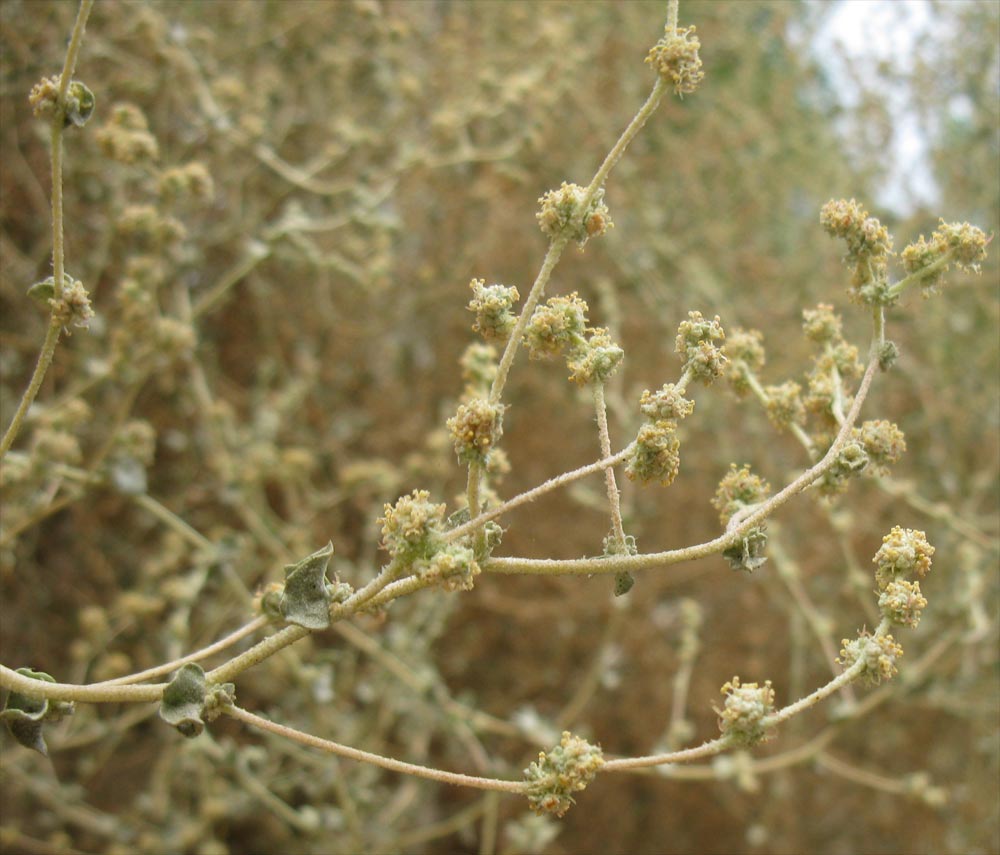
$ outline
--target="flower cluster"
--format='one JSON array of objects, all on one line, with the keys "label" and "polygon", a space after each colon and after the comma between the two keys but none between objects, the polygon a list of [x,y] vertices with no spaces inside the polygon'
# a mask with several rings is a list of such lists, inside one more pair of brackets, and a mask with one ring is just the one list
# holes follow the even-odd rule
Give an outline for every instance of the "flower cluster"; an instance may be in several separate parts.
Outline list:
[{"label": "flower cluster", "polygon": [[720,323],[720,318],[716,315],[712,321],[705,319],[699,311],[689,311],[687,320],[679,324],[674,351],[681,355],[684,362],[684,370],[691,373],[692,377],[701,381],[707,386],[723,373],[728,360],[721,345],[725,340],[725,333]]},{"label": "flower cluster", "polygon": [[875,474],[882,475],[888,474],[890,465],[896,463],[906,450],[905,436],[895,423],[884,420],[868,420],[852,430],[852,438],[861,444],[867,455],[871,469]]},{"label": "flower cluster", "polygon": [[486,285],[485,280],[475,278],[469,283],[474,295],[467,308],[477,316],[473,329],[488,340],[506,340],[516,324],[516,318],[512,306],[518,301],[520,296],[516,287],[508,287],[500,284]]},{"label": "flower cluster", "polygon": [[567,364],[571,371],[570,379],[579,385],[584,386],[595,382],[604,383],[614,373],[624,360],[624,350],[612,340],[604,328],[589,329],[585,343],[569,351]]},{"label": "flower cluster", "polygon": [[640,410],[644,417],[651,421],[670,420],[678,420],[692,414],[694,407],[694,401],[685,398],[681,390],[676,384],[668,383],[655,392],[644,390],[640,398]]},{"label": "flower cluster", "polygon": [[[872,560],[876,565],[875,576],[879,595],[878,606],[883,618],[892,625],[916,627],[927,602],[920,590],[919,582],[905,577],[910,576],[922,577],[929,572],[935,548],[929,544],[923,531],[901,528],[896,526],[883,539],[883,543]],[[862,661],[860,676],[874,685],[890,678],[897,672],[896,662],[903,654],[903,649],[890,635],[878,633],[873,635],[863,629],[856,640],[843,639],[838,663],[847,669]]]},{"label": "flower cluster", "polygon": [[676,423],[670,419],[652,422],[646,422],[640,427],[634,449],[626,465],[626,475],[631,479],[647,483],[656,480],[666,487],[672,483],[679,471],[680,463],[679,449],[680,443],[676,433]]},{"label": "flower cluster", "polygon": [[605,762],[599,746],[592,745],[585,740],[563,731],[560,743],[548,753],[540,751],[538,760],[531,763],[524,773],[528,787],[527,794],[531,808],[536,814],[551,813],[559,817],[563,816],[574,802],[572,794],[584,790]]},{"label": "flower cluster", "polygon": [[468,398],[486,394],[492,385],[497,373],[497,350],[491,345],[473,342],[465,350],[460,359],[463,380],[466,384]]},{"label": "flower cluster", "polygon": [[873,635],[863,630],[855,640],[843,639],[839,657],[836,662],[846,669],[853,667],[859,662],[863,663],[858,676],[870,685],[876,685],[893,677],[898,671],[896,663],[903,654],[903,648],[888,634]]},{"label": "flower cluster", "polygon": [[820,493],[825,496],[832,496],[842,493],[847,489],[848,483],[852,477],[859,476],[869,466],[869,458],[862,444],[852,430],[852,437],[844,445],[831,465],[824,473],[817,483]]},{"label": "flower cluster", "polygon": [[587,303],[574,292],[567,297],[554,297],[536,308],[528,322],[525,333],[525,341],[532,358],[550,357],[565,353],[571,373],[569,378],[579,384],[604,383],[617,369],[624,359],[624,350],[611,339],[606,328],[587,328]]},{"label": "flower cluster", "polygon": [[[64,127],[74,126],[81,127],[90,119],[95,107],[95,98],[91,90],[80,81],[71,80],[67,88],[61,112]],[[42,80],[33,87],[28,97],[35,116],[50,118],[59,114],[58,95],[61,77],[42,78]]]},{"label": "flower cluster", "polygon": [[94,316],[94,312],[91,306],[88,292],[81,282],[65,274],[63,287],[50,301],[53,318],[58,319],[65,329],[70,325],[80,328],[88,328],[90,321]]},{"label": "flower cluster", "polygon": [[876,565],[876,579],[879,591],[885,591],[891,582],[906,576],[915,575],[922,578],[929,572],[935,548],[927,541],[926,534],[921,530],[905,529],[895,526],[890,533],[884,536],[882,545],[874,556],[873,561]]},{"label": "flower cluster", "polygon": [[492,449],[496,446],[502,434],[503,405],[490,403],[486,398],[476,398],[468,402],[460,404],[455,415],[446,422],[459,460],[463,462],[482,464],[486,462]]},{"label": "flower cluster", "polygon": [[782,384],[765,387],[767,398],[766,410],[770,420],[777,428],[786,428],[791,425],[802,425],[806,419],[806,409],[802,397],[802,390],[800,384],[790,380]]},{"label": "flower cluster", "polygon": [[738,470],[735,464],[730,464],[730,469],[720,482],[711,504],[720,513],[720,520],[724,526],[738,510],[761,503],[769,495],[771,488],[767,481],[752,472],[749,465],[745,464]]},{"label": "flower cluster", "polygon": [[[428,491],[414,490],[410,495],[399,498],[394,505],[384,505],[384,515],[379,521],[382,526],[382,545],[405,570],[423,579],[435,582],[447,591],[471,590],[481,569],[473,548],[466,542],[467,538],[449,542],[443,537],[448,529],[468,520],[468,509],[445,520],[445,505],[430,502]],[[502,531],[496,523],[488,523],[485,528],[485,554],[489,554],[500,542]]]},{"label": "flower cluster", "polygon": [[946,223],[942,220],[928,242],[922,234],[919,239],[906,247],[901,254],[904,269],[908,275],[918,278],[926,296],[930,295],[952,261],[961,269],[979,272],[978,262],[985,259],[988,240],[982,230],[967,223]]},{"label": "flower cluster", "polygon": [[559,296],[550,298],[545,304],[536,307],[527,325],[525,333],[525,342],[532,358],[540,358],[556,356],[562,353],[566,348],[577,346],[584,343],[587,320],[588,304],[574,292],[565,297]]},{"label": "flower cluster", "polygon": [[815,309],[803,309],[803,330],[809,339],[818,343],[831,343],[842,340],[842,319],[834,311],[831,304],[819,303]]},{"label": "flower cluster", "polygon": [[536,217],[543,233],[551,239],[562,237],[576,241],[581,248],[589,238],[602,235],[613,226],[607,206],[603,202],[604,190],[600,189],[595,192],[589,202],[584,204],[586,190],[578,185],[563,182],[559,189],[548,191],[538,200],[541,207]]},{"label": "flower cluster", "polygon": [[471,590],[474,585],[474,579],[482,571],[470,547],[453,543],[440,548],[429,560],[414,562],[414,568],[421,577],[437,580],[446,591]]},{"label": "flower cluster", "polygon": [[853,198],[849,201],[841,199],[828,201],[821,209],[820,218],[821,225],[830,235],[844,239],[848,251],[844,261],[853,266],[852,287],[852,296],[863,302],[879,305],[890,305],[896,298],[888,283],[888,259],[892,252],[892,238],[888,231],[876,218],[872,217]]},{"label": "flower cluster", "polygon": [[764,723],[764,719],[773,713],[775,695],[770,681],[766,681],[763,686],[753,683],[741,684],[739,676],[734,676],[732,680],[723,685],[721,691],[726,697],[723,710],[716,708],[721,733],[742,747],[750,747],[767,740],[770,736],[769,729]]},{"label": "flower cluster", "polygon": [[922,596],[918,582],[899,579],[888,583],[879,595],[878,606],[881,614],[893,624],[906,626],[914,628],[918,625],[923,609],[927,606],[927,600]]},{"label": "flower cluster", "polygon": [[211,176],[205,165],[199,162],[192,162],[182,166],[174,167],[166,170],[159,176],[158,187],[160,197],[163,201],[169,203],[180,199],[210,200],[214,194],[214,184]]},{"label": "flower cluster", "polygon": [[695,34],[696,30],[694,26],[678,29],[667,25],[664,36],[650,49],[646,60],[668,84],[673,85],[675,93],[681,96],[694,92],[704,77],[699,52],[701,43]]},{"label": "flower cluster", "polygon": [[109,157],[121,163],[128,164],[156,160],[159,154],[157,141],[149,131],[146,118],[142,111],[135,105],[125,103],[114,106],[108,122],[97,131],[96,138],[103,152]]},{"label": "flower cluster", "polygon": [[385,504],[383,517],[379,519],[382,533],[382,546],[394,557],[408,562],[420,558],[428,558],[437,550],[444,527],[446,505],[431,503],[429,491],[415,490],[410,495],[399,498],[395,505]]},{"label": "flower cluster", "polygon": [[728,337],[724,352],[731,361],[730,368],[727,372],[727,378],[734,392],[741,398],[751,390],[749,376],[757,374],[765,364],[766,357],[762,341],[763,336],[760,330],[736,328]]}]

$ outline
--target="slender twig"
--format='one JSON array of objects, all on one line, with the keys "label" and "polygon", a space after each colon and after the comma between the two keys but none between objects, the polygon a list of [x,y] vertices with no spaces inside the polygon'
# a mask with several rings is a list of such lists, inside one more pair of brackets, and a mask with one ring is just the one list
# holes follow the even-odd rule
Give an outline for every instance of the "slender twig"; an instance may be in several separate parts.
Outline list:
[{"label": "slender twig", "polygon": [[[626,550],[625,545],[625,534],[621,515],[620,496],[616,481],[613,465],[609,465],[605,469],[604,473],[614,538],[618,545],[618,552],[624,554]],[[607,414],[603,383],[594,383],[593,390],[594,400],[602,458],[611,458],[611,448]]]},{"label": "slender twig", "polygon": [[244,723],[292,740],[300,744],[320,749],[342,757],[372,764],[389,770],[412,775],[454,785],[516,793],[525,792],[526,786],[525,782],[480,777],[454,773],[409,763],[347,746],[311,735],[287,726],[276,723],[236,706],[223,707],[226,714]]},{"label": "slender twig", "polygon": [[[52,258],[54,287],[57,296],[63,287],[65,267],[64,257],[63,190],[63,156],[62,141],[65,117],[65,99],[76,65],[85,28],[94,0],[82,0],[71,35],[58,88],[57,107],[51,121],[52,234],[53,242]],[[62,322],[53,310],[36,366],[28,386],[0,443],[0,460],[6,454],[19,432],[25,416],[36,397],[52,360],[60,337]]]},{"label": "slender twig", "polygon": [[739,542],[743,536],[795,496],[805,490],[833,464],[847,440],[869,390],[878,362],[874,356],[870,361],[850,411],[829,450],[819,461],[766,501],[759,504],[727,532],[712,540],[693,546],[656,553],[563,560],[556,559],[492,558],[485,565],[484,570],[503,574],[570,575],[613,574],[626,571],[637,571],[689,561],[719,553]]}]

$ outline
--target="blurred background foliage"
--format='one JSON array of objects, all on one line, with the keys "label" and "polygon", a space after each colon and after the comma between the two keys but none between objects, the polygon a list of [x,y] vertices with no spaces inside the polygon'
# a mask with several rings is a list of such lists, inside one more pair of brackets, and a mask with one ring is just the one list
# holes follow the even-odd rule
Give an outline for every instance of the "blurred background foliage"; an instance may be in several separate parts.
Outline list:
[{"label": "blurred background foliage", "polygon": [[[66,140],[67,269],[90,288],[98,318],[61,344],[30,423],[4,465],[0,569],[3,663],[44,669],[63,681],[96,681],[152,666],[217,639],[250,616],[253,591],[281,577],[281,567],[332,540],[340,578],[363,583],[380,567],[375,519],[399,494],[424,487],[454,507],[465,481],[442,427],[463,389],[459,359],[472,338],[468,283],[474,276],[528,290],[546,247],[533,219],[537,196],[565,180],[586,183],[653,83],[644,53],[663,31],[663,2],[101,1],[90,21],[77,74],[98,96],[95,119]],[[896,683],[852,693],[796,719],[755,753],[651,776],[601,775],[560,823],[530,816],[524,801],[456,790],[317,755],[222,722],[187,742],[146,708],[83,707],[50,735],[51,762],[3,743],[0,842],[10,852],[994,852],[998,850],[998,375],[997,252],[993,246],[981,277],[957,276],[931,304],[911,297],[889,319],[903,358],[877,383],[863,416],[898,421],[910,449],[889,480],[865,480],[833,504],[806,498],[781,511],[772,526],[772,560],[752,577],[734,574],[720,558],[643,574],[626,601],[612,599],[609,580],[482,577],[470,594],[420,593],[374,618],[315,635],[243,676],[236,686],[241,705],[319,735],[431,766],[512,777],[568,727],[626,755],[714,736],[718,687],[733,675],[773,682],[784,704],[830,678],[830,652],[872,618],[870,558],[893,523],[926,530],[937,551],[923,624],[901,638],[907,655]],[[664,103],[612,176],[606,197],[617,227],[559,265],[549,294],[578,291],[626,350],[626,365],[609,392],[615,448],[634,435],[640,391],[676,379],[675,328],[691,309],[765,332],[768,383],[801,377],[810,351],[800,331],[801,309],[834,302],[853,342],[865,347],[866,312],[848,303],[839,247],[820,231],[817,210],[828,198],[857,197],[895,233],[897,250],[945,217],[1000,231],[997,3],[934,2],[935,39],[924,43],[904,89],[928,136],[939,203],[900,214],[878,208],[898,68],[854,67],[865,97],[847,112],[827,64],[809,46],[835,4],[683,1],[680,22],[697,24],[707,78],[696,95]],[[75,3],[7,0],[0,7],[0,401],[5,426],[34,364],[47,320],[24,292],[50,271],[48,137],[26,102],[32,84],[60,68]],[[720,385],[700,392],[683,436],[681,476],[669,490],[623,485],[626,526],[646,552],[701,542],[719,532],[709,500],[730,462],[748,463],[777,486],[807,463],[801,448]],[[564,365],[523,361],[510,378],[504,444],[513,468],[499,490],[509,496],[599,456],[590,404],[566,382]],[[599,478],[510,515],[502,554],[557,558],[599,554],[607,516]]]}]

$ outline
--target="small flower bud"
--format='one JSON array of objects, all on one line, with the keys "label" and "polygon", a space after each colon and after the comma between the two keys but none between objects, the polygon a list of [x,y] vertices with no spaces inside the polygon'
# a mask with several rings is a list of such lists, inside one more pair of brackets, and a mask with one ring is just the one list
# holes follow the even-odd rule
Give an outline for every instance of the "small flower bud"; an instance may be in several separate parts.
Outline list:
[{"label": "small flower bud", "polygon": [[446,505],[430,503],[428,491],[414,490],[410,495],[399,498],[395,505],[384,504],[384,515],[380,519],[382,534],[382,546],[394,556],[409,560],[429,557],[435,550],[439,534],[443,531]]},{"label": "small flower bud", "polygon": [[902,625],[914,628],[918,625],[922,611],[927,606],[927,600],[921,594],[919,582],[897,579],[888,583],[886,587],[879,596],[878,606],[882,615],[895,625]]},{"label": "small flower bud", "polygon": [[576,184],[569,184],[564,181],[559,189],[547,191],[539,200],[541,207],[536,217],[542,231],[551,239],[563,236],[576,241],[581,248],[590,237],[602,235],[613,226],[607,206],[603,202],[604,190],[600,189],[595,193],[585,210],[583,204],[585,189]]},{"label": "small flower bud", "polygon": [[756,683],[741,684],[739,676],[734,676],[732,680],[723,685],[721,691],[726,697],[723,710],[714,709],[719,716],[719,727],[723,735],[731,738],[741,747],[752,747],[770,738],[770,729],[762,725],[762,720],[773,713],[775,694],[770,680],[760,686]]},{"label": "small flower bud", "polygon": [[529,805],[536,814],[551,813],[559,817],[563,816],[574,802],[572,794],[584,790],[605,762],[599,746],[592,745],[586,741],[567,732],[563,732],[560,743],[548,753],[540,751],[538,760],[533,762],[524,771]]},{"label": "small flower bud", "polygon": [[695,405],[694,401],[685,398],[674,383],[664,384],[656,393],[644,390],[640,399],[640,411],[649,421],[678,420],[692,414]]},{"label": "small flower bud", "polygon": [[484,463],[502,435],[502,427],[503,405],[491,404],[487,399],[478,398],[466,403],[460,404],[455,415],[447,421],[447,427],[451,435],[459,460],[468,463]]},{"label": "small flower bud", "polygon": [[639,430],[635,448],[626,466],[626,475],[632,480],[639,480],[646,484],[657,479],[662,485],[667,486],[672,483],[679,471],[680,463],[679,448],[680,442],[676,435],[676,423],[668,420],[644,424]]},{"label": "small flower bud", "polygon": [[870,685],[876,685],[893,677],[898,671],[896,663],[903,654],[903,648],[889,635],[873,635],[863,630],[855,640],[843,639],[840,657],[836,660],[845,670],[852,667],[859,661],[865,663],[858,677]]},{"label": "small flower bud", "polygon": [[699,52],[701,43],[695,34],[696,27],[675,29],[668,26],[665,30],[665,34],[649,51],[646,60],[666,82],[673,85],[675,93],[681,96],[694,92],[704,77]]},{"label": "small flower bud", "polygon": [[690,311],[687,319],[679,325],[674,351],[682,355],[685,370],[690,371],[693,377],[708,385],[723,373],[728,360],[721,347],[726,337],[718,316],[711,321],[707,320],[697,311]]},{"label": "small flower bud", "polygon": [[[127,103],[118,104],[112,109],[110,118],[98,131],[96,135],[97,141],[105,155],[121,163],[129,164],[156,160],[159,154],[157,141],[149,131],[146,117],[137,106]],[[163,186],[161,178],[161,193]]]},{"label": "small flower bud", "polygon": [[202,201],[210,200],[214,192],[214,184],[211,176],[205,165],[199,162],[193,162],[182,166],[165,170],[159,177],[159,190],[160,196],[166,203],[184,199],[190,199]]},{"label": "small flower bud", "polygon": [[90,303],[89,294],[80,281],[74,279],[68,274],[64,274],[63,281],[63,287],[48,301],[51,308],[53,318],[58,319],[64,328],[70,325],[81,328],[88,328],[90,320],[95,316]]},{"label": "small flower bud", "polygon": [[421,576],[440,580],[441,587],[450,592],[461,590],[472,590],[475,578],[481,571],[471,548],[452,542],[441,548],[427,561],[420,564],[417,571]]},{"label": "small flower bud", "polygon": [[816,308],[803,310],[803,329],[808,338],[819,343],[826,343],[841,339],[842,335],[842,320],[833,310],[833,305],[820,303]]},{"label": "small flower bud", "polygon": [[539,358],[559,355],[566,348],[585,344],[585,337],[588,307],[585,301],[574,292],[567,297],[554,297],[549,299],[546,304],[536,307],[528,323],[525,333],[525,341],[532,358]]},{"label": "small flower bud", "polygon": [[486,286],[484,279],[474,279],[469,283],[474,295],[467,308],[477,316],[473,329],[488,340],[506,340],[516,324],[516,317],[512,310],[513,305],[520,299],[517,287],[509,287],[497,284]]},{"label": "small flower bud", "polygon": [[831,466],[817,483],[822,496],[830,496],[844,492],[847,488],[849,480],[852,476],[860,475],[867,467],[870,459],[859,441],[852,439],[845,444]]},{"label": "small flower bud", "polygon": [[870,464],[875,474],[882,475],[888,474],[890,465],[896,463],[906,450],[905,435],[894,423],[884,420],[871,420],[852,430],[852,439],[861,443],[869,459]]},{"label": "small flower bud", "polygon": [[624,350],[611,340],[605,329],[599,328],[590,331],[589,337],[584,345],[572,349],[567,363],[571,371],[570,379],[580,385],[587,385],[595,382],[604,384],[621,364],[624,359]]},{"label": "small flower bud", "polygon": [[884,536],[882,545],[874,556],[873,561],[876,565],[876,579],[879,591],[885,591],[891,581],[899,578],[912,575],[923,577],[929,572],[935,548],[929,544],[923,531],[910,529],[905,529],[895,526],[890,533]]},{"label": "small flower bud", "polygon": [[766,408],[769,419],[776,427],[786,428],[793,424],[802,425],[806,419],[806,410],[801,394],[801,386],[793,381],[786,381],[784,384],[765,387],[765,392],[768,398]]},{"label": "small flower bud", "polygon": [[711,504],[719,512],[721,524],[726,525],[733,515],[742,508],[758,504],[770,494],[771,488],[767,481],[752,473],[749,465],[745,464],[738,470],[735,464],[730,464],[729,471],[721,480]]},{"label": "small flower bud", "polygon": [[741,397],[750,391],[747,373],[757,374],[765,365],[765,351],[762,343],[763,335],[759,330],[737,328],[727,337],[724,353],[731,361],[730,369],[727,373],[727,378],[734,392]]},{"label": "small flower bud", "polygon": [[[72,80],[67,87],[62,114],[63,127],[72,126],[83,127],[94,112],[95,98],[91,90],[80,81]],[[58,97],[61,75],[49,78],[44,78],[33,87],[29,95],[29,101],[36,117],[51,117],[56,115],[59,110]]]},{"label": "small flower bud", "polygon": [[491,387],[497,372],[497,352],[494,346],[473,342],[466,349],[460,359],[460,365],[462,369],[462,377],[473,396],[486,393]]},{"label": "small flower bud", "polygon": [[829,234],[841,238],[846,242],[848,251],[845,260],[854,267],[852,279],[852,296],[861,301],[875,305],[891,305],[896,299],[887,281],[887,261],[892,252],[892,239],[887,230],[876,218],[868,216],[867,212],[853,199],[849,200],[828,201],[820,211],[820,223]]},{"label": "small flower bud", "polygon": [[932,236],[937,241],[942,242],[954,253],[953,258],[956,264],[960,269],[978,272],[978,262],[986,259],[986,246],[988,242],[984,232],[980,229],[967,223],[946,223],[942,220],[939,227]]}]

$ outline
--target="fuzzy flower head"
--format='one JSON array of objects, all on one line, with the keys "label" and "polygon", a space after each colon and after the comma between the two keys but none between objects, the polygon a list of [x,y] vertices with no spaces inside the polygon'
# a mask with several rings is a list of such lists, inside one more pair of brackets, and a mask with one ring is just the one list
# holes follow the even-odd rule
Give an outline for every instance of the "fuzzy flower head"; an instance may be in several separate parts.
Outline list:
[{"label": "fuzzy flower head", "polygon": [[513,305],[520,299],[517,288],[496,284],[487,286],[484,279],[474,279],[469,283],[474,295],[467,308],[477,316],[472,328],[486,339],[503,341],[507,339],[516,324],[516,317],[513,311]]},{"label": "fuzzy flower head", "polygon": [[678,420],[692,414],[695,405],[693,401],[685,398],[682,393],[675,384],[668,383],[655,392],[644,390],[640,399],[640,411],[649,421]]},{"label": "fuzzy flower head", "polygon": [[734,514],[743,508],[759,504],[770,494],[771,488],[767,481],[752,472],[749,465],[745,464],[738,470],[735,464],[730,464],[729,470],[720,482],[711,504],[719,512],[721,524],[726,525]]},{"label": "fuzzy flower head", "polygon": [[767,396],[767,414],[772,424],[780,428],[787,428],[792,425],[803,425],[806,419],[806,411],[802,396],[801,386],[796,382],[789,380],[782,384],[765,387],[765,392]]},{"label": "fuzzy flower head", "polygon": [[411,495],[400,497],[394,505],[385,504],[383,516],[380,520],[382,533],[382,546],[394,556],[407,560],[430,557],[436,550],[439,538],[444,529],[445,505],[432,503],[428,491],[414,490]]},{"label": "fuzzy flower head", "polygon": [[64,287],[54,297],[50,302],[52,309],[53,317],[59,319],[65,328],[70,325],[80,328],[88,328],[94,313],[90,303],[89,294],[81,282],[67,275],[64,278]]},{"label": "fuzzy flower head", "polygon": [[683,358],[685,371],[690,371],[692,376],[707,385],[723,373],[728,360],[723,350],[725,335],[718,315],[711,321],[705,319],[699,311],[690,311],[687,319],[679,325],[674,350]]},{"label": "fuzzy flower head", "polygon": [[[121,163],[132,164],[156,160],[159,154],[157,141],[149,131],[145,114],[136,106],[126,102],[113,106],[109,119],[98,131],[96,137],[99,145],[106,156]],[[180,170],[168,170],[161,178],[161,192],[166,194],[165,198],[175,198],[180,195],[181,185],[190,188],[193,177]],[[211,178],[202,166],[203,173],[199,185],[208,190],[211,184]]]},{"label": "fuzzy flower head", "polygon": [[453,441],[456,452],[460,461],[470,463],[484,463],[502,435],[502,427],[503,405],[490,403],[486,398],[477,398],[466,403],[460,404],[455,415],[447,421],[447,426]]},{"label": "fuzzy flower head", "polygon": [[571,350],[567,362],[571,372],[570,379],[579,385],[588,385],[592,383],[605,383],[624,361],[624,350],[609,338],[606,328],[592,329],[585,343]]},{"label": "fuzzy flower head", "polygon": [[893,624],[916,628],[919,622],[923,610],[927,605],[927,600],[921,594],[919,582],[897,579],[888,583],[879,596],[878,605],[881,614]]},{"label": "fuzzy flower head", "polygon": [[926,296],[930,296],[952,262],[963,271],[979,272],[979,262],[985,259],[988,240],[982,230],[967,223],[946,223],[942,220],[928,242],[922,234],[919,239],[906,247],[901,254],[904,270],[911,276],[917,276]]},{"label": "fuzzy flower head", "polygon": [[722,686],[721,693],[726,696],[723,709],[714,708],[719,717],[719,727],[723,735],[731,738],[741,747],[750,747],[767,740],[770,736],[769,728],[765,727],[763,720],[774,712],[774,704],[775,694],[770,680],[760,686],[756,683],[742,684],[738,675]]},{"label": "fuzzy flower head", "polygon": [[859,476],[867,469],[870,461],[868,455],[860,441],[852,436],[852,439],[845,443],[834,462],[817,483],[817,487],[822,495],[827,497],[837,495],[846,491],[851,478]]},{"label": "fuzzy flower head", "polygon": [[465,350],[460,359],[463,379],[470,396],[487,393],[496,377],[498,353],[496,349],[491,345],[473,342]]},{"label": "fuzzy flower head", "polygon": [[559,355],[568,347],[575,347],[586,343],[585,337],[588,307],[585,301],[575,292],[566,297],[552,297],[543,305],[536,307],[528,323],[525,333],[525,341],[532,359]]},{"label": "fuzzy flower head", "polygon": [[473,589],[475,577],[482,571],[475,559],[473,549],[453,542],[442,547],[428,561],[418,562],[415,566],[419,575],[423,577],[438,580],[441,587],[450,592]]},{"label": "fuzzy flower head", "polygon": [[527,794],[530,806],[536,814],[551,813],[558,817],[563,816],[574,802],[572,794],[584,790],[605,762],[600,748],[568,732],[563,732],[560,743],[548,753],[540,751],[538,760],[533,762],[524,770],[525,780],[528,786]]},{"label": "fuzzy flower head", "polygon": [[559,189],[548,191],[538,200],[541,206],[536,218],[543,233],[551,239],[562,237],[575,240],[581,248],[592,237],[603,235],[609,228],[613,227],[608,208],[603,201],[604,192],[601,188],[595,193],[588,204],[584,204],[586,189],[578,185],[563,182]]},{"label": "fuzzy flower head", "polygon": [[820,343],[831,343],[842,339],[842,318],[834,312],[832,305],[821,303],[814,309],[803,309],[803,329],[806,335],[810,340]]},{"label": "fuzzy flower head", "polygon": [[665,34],[650,50],[645,61],[653,67],[661,78],[674,87],[675,93],[682,97],[695,91],[704,77],[699,53],[700,43],[694,26],[676,29],[668,25],[665,29]]},{"label": "fuzzy flower head", "polygon": [[208,168],[200,162],[192,162],[185,165],[164,170],[159,177],[158,186],[160,198],[167,203],[183,200],[208,201],[214,196],[214,183]]},{"label": "fuzzy flower head", "polygon": [[897,579],[914,575],[922,578],[929,572],[935,548],[927,541],[926,534],[921,530],[906,529],[896,526],[883,539],[882,545],[872,559],[876,566],[876,579],[879,591],[885,591],[891,582]]},{"label": "fuzzy flower head", "polygon": [[903,654],[903,648],[889,635],[872,635],[864,629],[855,640],[843,639],[840,657],[836,660],[845,670],[854,667],[859,662],[863,663],[858,676],[870,685],[876,685],[893,677],[899,671],[895,664]]},{"label": "fuzzy flower head", "polygon": [[898,426],[886,420],[868,420],[852,431],[852,438],[861,444],[867,455],[873,472],[879,475],[888,474],[890,466],[898,461],[906,450],[905,436]]},{"label": "fuzzy flower head", "polygon": [[61,75],[49,78],[44,78],[32,88],[28,98],[35,116],[51,118],[61,113],[63,127],[82,127],[92,116],[96,102],[92,91],[80,81],[71,80],[67,88],[61,111],[58,96],[61,80]]},{"label": "fuzzy flower head", "polygon": [[644,423],[639,431],[634,449],[626,465],[626,475],[632,480],[638,480],[644,483],[658,481],[665,486],[670,485],[678,474],[680,465],[679,447],[680,443],[676,433],[676,423],[670,420]]},{"label": "fuzzy flower head", "polygon": [[766,357],[763,345],[763,336],[760,330],[737,328],[727,337],[724,352],[731,362],[727,374],[727,378],[734,392],[741,397],[746,395],[750,390],[749,375],[758,373],[764,366]]},{"label": "fuzzy flower head", "polygon": [[828,201],[822,208],[820,214],[821,225],[829,234],[845,241],[847,248],[846,262],[854,268],[851,296],[860,301],[877,305],[891,305],[895,300],[887,281],[887,263],[892,251],[892,238],[888,231],[876,218],[872,217],[853,198],[849,201],[841,199]]}]

